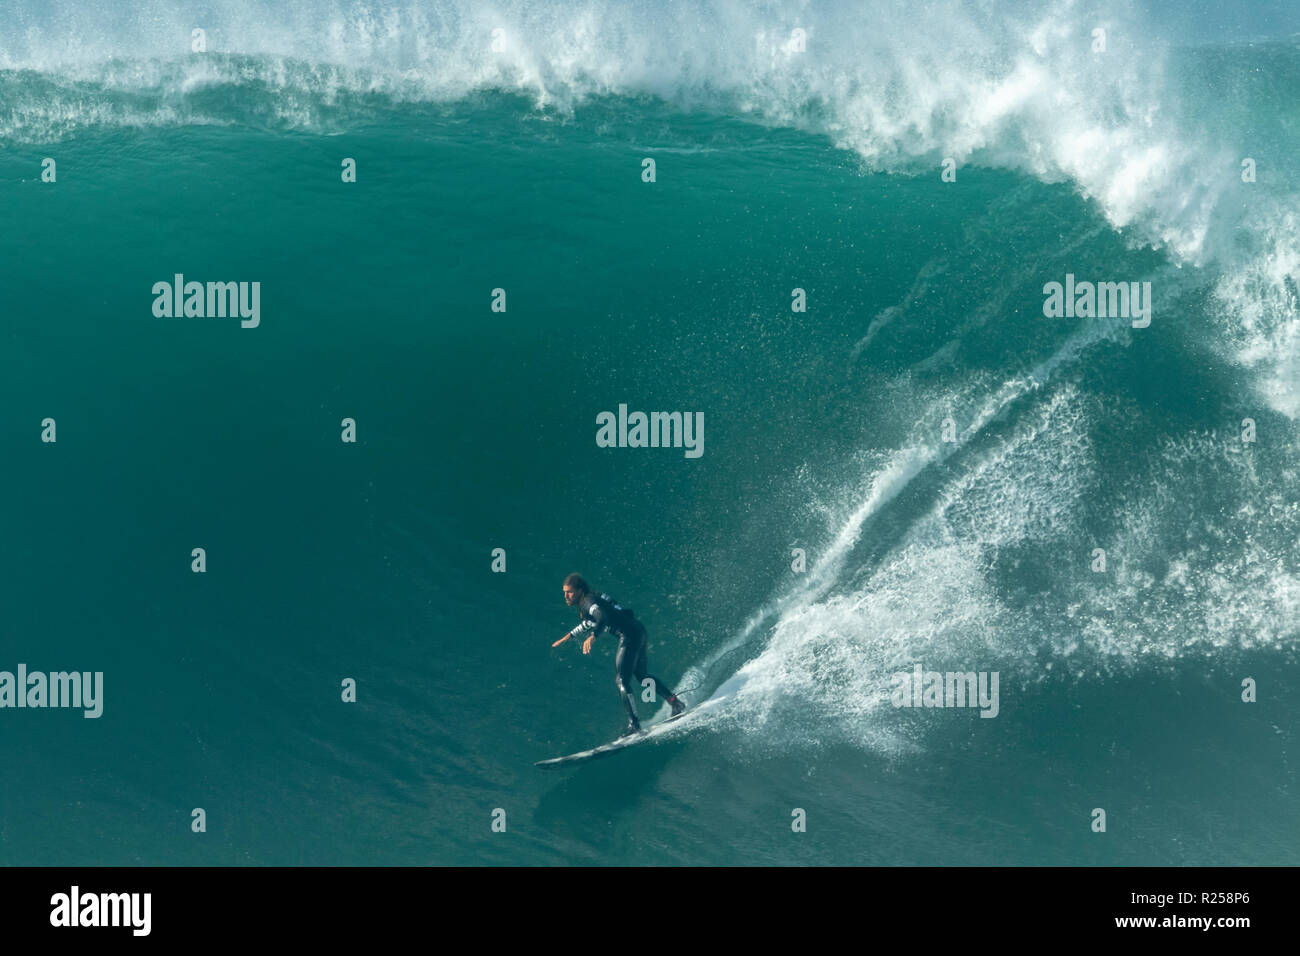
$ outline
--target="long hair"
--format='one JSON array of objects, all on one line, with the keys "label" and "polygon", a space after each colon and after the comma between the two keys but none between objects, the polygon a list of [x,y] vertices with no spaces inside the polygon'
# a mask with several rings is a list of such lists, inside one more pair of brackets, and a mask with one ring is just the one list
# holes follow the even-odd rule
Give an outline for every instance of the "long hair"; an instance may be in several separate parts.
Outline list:
[{"label": "long hair", "polygon": [[577,573],[573,573],[566,576],[562,586],[571,588],[584,595],[591,593],[591,588],[582,576]]}]

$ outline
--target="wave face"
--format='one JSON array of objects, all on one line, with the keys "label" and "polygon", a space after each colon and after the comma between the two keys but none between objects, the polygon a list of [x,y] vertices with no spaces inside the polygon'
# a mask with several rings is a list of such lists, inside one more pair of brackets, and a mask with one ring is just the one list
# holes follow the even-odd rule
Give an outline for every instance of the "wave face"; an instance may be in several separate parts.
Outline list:
[{"label": "wave face", "polygon": [[[0,816],[5,858],[46,864],[215,862],[157,836],[153,821],[196,788],[246,814],[216,863],[487,863],[706,863],[1298,863],[1291,747],[1300,631],[1300,378],[1299,29],[1292,4],[1260,4],[1251,23],[1171,4],[824,3],[64,3],[10,2],[0,32],[0,176],[14,221],[0,259],[14,323],[0,372],[10,403],[38,421],[57,402],[96,409],[56,466],[16,434],[8,495],[32,505],[8,530],[26,546],[2,570],[30,603],[8,609],[19,652],[36,669],[52,650],[81,661],[114,647],[105,736],[82,742],[54,723],[0,742],[4,758],[46,774],[13,804],[33,819],[76,780],[97,779],[105,796],[31,834]],[[651,672],[729,703],[657,746],[558,784],[523,772],[533,760],[591,746],[618,729],[609,660],[551,655],[539,638],[568,626],[556,578],[576,567],[634,607],[652,631]],[[141,290],[179,270],[206,279],[261,279],[266,319],[256,333],[190,321],[159,327]],[[704,411],[708,447],[699,461],[594,448],[593,414],[619,405]],[[1001,673],[999,718],[892,706],[891,679],[915,666]],[[1044,283],[1079,280],[1151,282],[1152,322],[1043,316]],[[239,558],[240,576],[206,592],[172,580],[163,555],[194,539]],[[525,849],[484,846],[476,808],[506,801],[531,836]],[[84,568],[69,607],[66,549],[124,540],[114,579]],[[357,672],[369,707],[358,720],[323,709],[311,692]],[[772,802],[812,808],[819,825],[797,849],[766,829]],[[310,423],[357,415],[367,454],[340,458]],[[111,820],[123,836],[98,850],[56,836]],[[1124,840],[1090,841],[1087,812],[1113,806]],[[477,558],[500,544],[511,554],[505,586]],[[511,311],[490,315],[481,292],[507,285]],[[358,183],[338,190],[342,156],[358,158]],[[43,156],[59,160],[55,192],[38,181]],[[1242,678],[1259,680],[1261,703],[1239,702]],[[809,312],[790,312],[791,288],[808,290]],[[659,162],[655,185],[639,181],[643,156]],[[159,775],[127,770],[142,751]],[[429,804],[449,815],[429,834]]]},{"label": "wave face", "polygon": [[[652,96],[685,108],[709,110],[826,135],[875,170],[920,173],[945,159],[1022,171],[1046,182],[1067,181],[1134,241],[1166,248],[1180,264],[1220,264],[1223,275],[1214,291],[1231,329],[1222,354],[1255,369],[1257,395],[1293,420],[1300,412],[1300,325],[1296,320],[1300,248],[1294,195],[1300,139],[1285,112],[1262,104],[1292,101],[1300,90],[1300,60],[1294,41],[1170,49],[1170,28],[1185,19],[1159,6],[1137,15],[1128,4],[899,2],[879,4],[865,17],[858,4],[620,3],[221,3],[192,8],[167,2],[94,6],[18,1],[11,26],[0,39],[0,140],[44,142],[88,125],[243,123],[335,132],[366,123],[376,110],[403,103],[452,103],[485,91],[518,91],[540,107],[566,111],[596,95]],[[1265,4],[1257,15],[1275,33],[1300,33],[1300,16]],[[1259,165],[1255,183],[1242,184],[1240,163],[1249,158]],[[194,29],[204,30],[204,54],[192,53]],[[1105,30],[1105,51],[1095,50],[1094,30]]]}]

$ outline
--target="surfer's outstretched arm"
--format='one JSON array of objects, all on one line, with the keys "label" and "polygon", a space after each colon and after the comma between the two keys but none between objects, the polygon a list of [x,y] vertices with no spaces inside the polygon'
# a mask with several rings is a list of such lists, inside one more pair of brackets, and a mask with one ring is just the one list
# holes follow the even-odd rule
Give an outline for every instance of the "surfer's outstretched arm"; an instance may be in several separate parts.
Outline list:
[{"label": "surfer's outstretched arm", "polygon": [[568,632],[558,640],[553,643],[551,647],[556,647],[574,637],[580,637],[585,634],[589,635],[587,639],[584,643],[584,648],[589,648],[591,639],[599,627],[590,620],[584,620],[580,625]]},{"label": "surfer's outstretched arm", "polygon": [[586,638],[583,642],[583,654],[590,653],[590,648],[595,636],[603,630],[605,626],[602,613],[598,605],[593,604],[585,617],[580,624],[567,633],[560,641],[556,642],[555,646],[570,638]]}]

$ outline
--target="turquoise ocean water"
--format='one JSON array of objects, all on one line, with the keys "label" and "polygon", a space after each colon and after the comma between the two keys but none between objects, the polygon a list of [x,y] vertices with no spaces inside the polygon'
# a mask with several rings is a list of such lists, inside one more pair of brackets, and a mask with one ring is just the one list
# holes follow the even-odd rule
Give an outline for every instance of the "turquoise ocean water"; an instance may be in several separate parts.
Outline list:
[{"label": "turquoise ocean water", "polygon": [[[1250,6],[900,3],[253,3],[82,5],[2,0],[0,23],[0,432],[4,452],[0,669],[103,671],[103,714],[0,708],[0,862],[7,864],[1299,864],[1296,699],[1300,689],[1300,288],[1300,17],[1285,3]],[[609,740],[622,726],[608,639],[591,656],[549,644],[577,622],[559,585],[575,569],[635,609],[650,631],[650,668],[694,700],[728,699],[666,739],[572,771],[541,773],[531,763]],[[924,669],[999,672],[1000,711],[894,708],[891,676]],[[260,320],[155,317],[152,286],[179,273],[194,281],[260,281]],[[704,450],[597,447],[596,415],[619,407],[703,413]],[[1044,283],[1078,280],[1151,282],[1152,322],[1043,316]],[[340,701],[342,679],[356,679],[357,703]]]}]

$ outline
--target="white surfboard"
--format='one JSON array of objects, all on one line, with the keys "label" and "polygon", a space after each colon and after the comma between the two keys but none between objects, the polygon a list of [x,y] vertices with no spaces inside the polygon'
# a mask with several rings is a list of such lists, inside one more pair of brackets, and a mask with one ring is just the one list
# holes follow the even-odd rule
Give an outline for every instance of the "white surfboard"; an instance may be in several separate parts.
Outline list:
[{"label": "white surfboard", "polygon": [[586,761],[609,755],[658,737],[662,737],[687,725],[696,715],[706,711],[727,699],[727,695],[706,700],[676,717],[671,717],[654,725],[640,733],[621,738],[594,748],[576,753],[536,762],[535,766],[548,769]]}]

